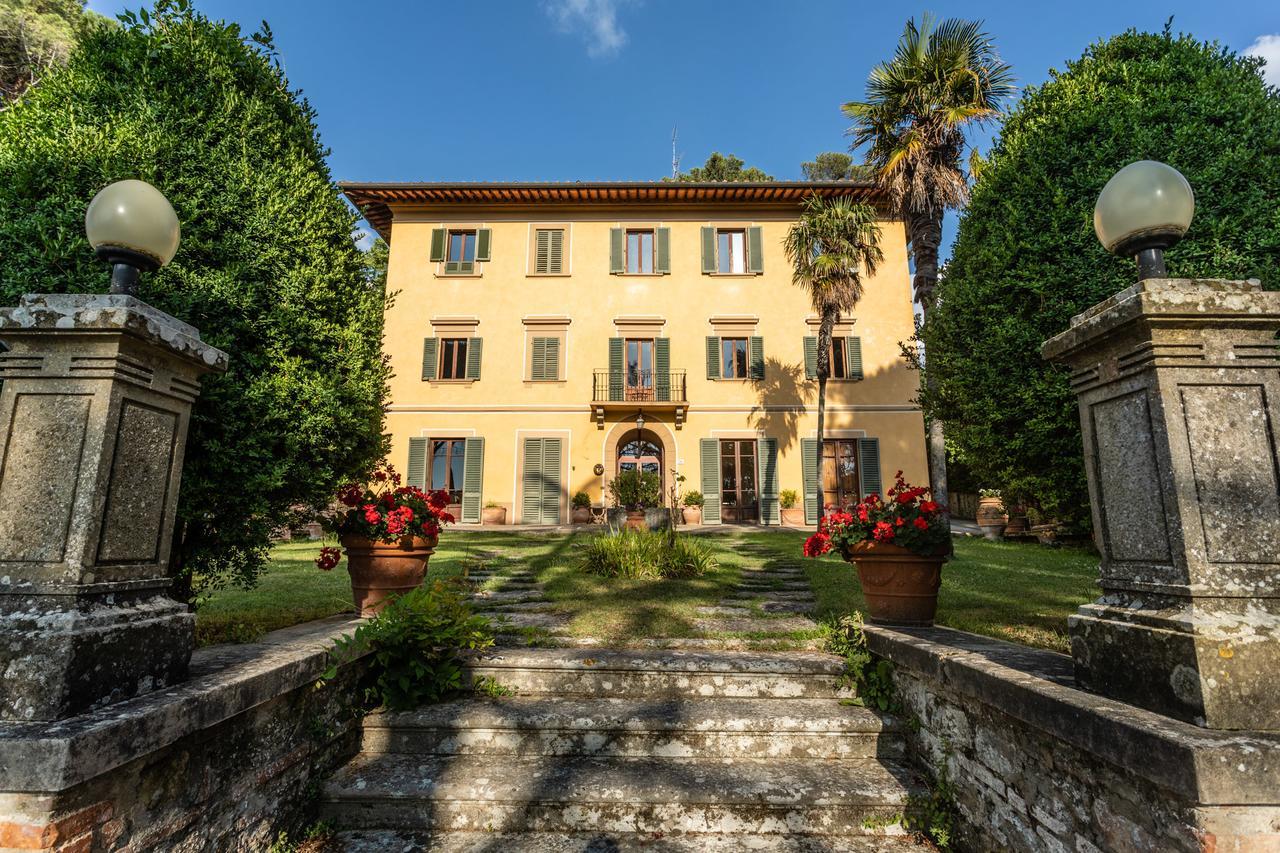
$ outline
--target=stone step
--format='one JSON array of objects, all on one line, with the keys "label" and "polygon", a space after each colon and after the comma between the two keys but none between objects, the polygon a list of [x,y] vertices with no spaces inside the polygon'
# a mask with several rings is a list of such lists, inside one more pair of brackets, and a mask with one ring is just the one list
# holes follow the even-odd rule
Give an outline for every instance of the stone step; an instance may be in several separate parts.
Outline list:
[{"label": "stone step", "polygon": [[345,829],[490,831],[495,832],[567,832],[680,833],[855,836],[869,833],[867,826],[905,811],[910,796],[923,790],[913,773],[895,762],[883,760],[812,761],[669,759],[616,759],[569,757],[509,757],[495,762],[491,756],[361,755],[339,770],[326,785],[320,799],[320,816]]},{"label": "stone step", "polygon": [[760,590],[758,591],[740,591],[729,597],[729,601],[753,601],[757,600],[794,601],[814,602],[814,598],[811,592],[807,590],[784,591],[780,590]]},{"label": "stone step", "polygon": [[[734,652],[663,650],[610,650],[571,648],[527,648],[495,650],[473,657],[468,667],[471,675],[491,677],[525,695],[542,694],[631,698],[708,697],[716,696],[745,698],[842,697],[849,694],[840,684],[844,663],[834,655],[800,652]],[[807,630],[815,625],[808,620],[779,617],[754,621],[780,624],[776,631],[794,630],[787,623],[803,623]],[[513,618],[544,614],[512,614]],[[731,623],[739,620],[698,620]]]},{"label": "stone step", "polygon": [[390,830],[341,832],[327,849],[338,853],[919,853],[936,850],[932,845],[903,834],[835,838],[827,836],[777,836],[705,834],[678,836],[638,833],[599,832],[581,833],[541,833],[451,832],[415,833]]},{"label": "stone step", "polygon": [[488,616],[506,613],[526,613],[553,612],[557,609],[555,603],[545,598],[531,598],[516,602],[486,602],[482,600],[472,602],[474,609]]},{"label": "stone step", "polygon": [[903,746],[894,722],[861,707],[843,705],[831,699],[576,699],[516,696],[498,699],[460,699],[409,712],[372,714],[364,719],[362,748],[365,753],[406,753],[424,755],[575,755],[608,757],[765,758],[784,760],[824,760],[902,756]]},{"label": "stone step", "polygon": [[817,628],[817,623],[810,619],[796,616],[791,617],[775,616],[720,618],[710,617],[693,619],[693,625],[696,630],[703,633],[768,633],[772,634],[810,631]]},{"label": "stone step", "polygon": [[535,589],[522,590],[481,591],[470,596],[473,603],[487,602],[492,603],[518,603],[533,600],[544,600],[544,594],[541,590]]}]

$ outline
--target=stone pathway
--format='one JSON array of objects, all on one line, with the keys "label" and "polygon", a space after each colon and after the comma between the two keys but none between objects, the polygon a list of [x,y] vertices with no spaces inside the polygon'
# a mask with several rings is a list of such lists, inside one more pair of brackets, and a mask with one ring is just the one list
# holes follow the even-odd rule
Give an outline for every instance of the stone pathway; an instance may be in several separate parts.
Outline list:
[{"label": "stone pathway", "polygon": [[521,629],[538,629],[542,631],[554,632],[567,624],[569,616],[556,612],[553,604],[534,575],[517,560],[511,559],[496,551],[483,551],[476,554],[477,564],[467,571],[466,577],[474,587],[471,600],[478,611],[499,621],[499,633],[515,634]]},{"label": "stone pathway", "polygon": [[737,551],[751,560],[750,564],[744,566],[738,587],[714,606],[698,608],[700,618],[694,623],[698,630],[711,634],[749,634],[758,639],[817,630],[817,624],[810,616],[816,604],[800,557],[780,556],[775,551],[759,545],[743,544]]}]

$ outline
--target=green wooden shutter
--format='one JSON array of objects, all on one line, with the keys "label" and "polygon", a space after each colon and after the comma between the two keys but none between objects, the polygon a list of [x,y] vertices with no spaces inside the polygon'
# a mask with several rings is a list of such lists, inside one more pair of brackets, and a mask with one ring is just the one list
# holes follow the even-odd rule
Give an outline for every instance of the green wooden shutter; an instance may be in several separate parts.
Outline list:
[{"label": "green wooden shutter", "polygon": [[657,228],[656,239],[657,248],[656,253],[657,258],[655,271],[660,274],[669,274],[671,269],[670,258],[670,229],[666,227]]},{"label": "green wooden shutter", "polygon": [[623,350],[624,342],[622,338],[609,338],[609,400],[615,402],[623,400],[624,376],[624,370],[623,366],[624,356]]},{"label": "green wooden shutter", "polygon": [[477,230],[477,240],[475,258],[475,262],[486,262],[490,261],[491,238],[491,229],[487,228],[481,228]]},{"label": "green wooden shutter", "polygon": [[848,376],[850,379],[861,380],[864,378],[860,338],[851,336],[847,339],[846,348],[846,357],[848,369]]},{"label": "green wooden shutter", "polygon": [[753,336],[749,340],[749,378],[756,381],[762,381],[765,377],[765,364],[763,352],[763,337]]},{"label": "green wooden shutter", "polygon": [[542,503],[542,475],[543,443],[540,438],[525,438],[523,444],[522,499],[521,524],[536,524],[540,522]]},{"label": "green wooden shutter", "polygon": [[555,438],[543,438],[541,524],[559,524],[561,520],[561,480],[562,446],[561,439]]},{"label": "green wooden shutter", "polygon": [[755,274],[763,274],[763,251],[762,230],[760,226],[753,226],[748,229],[748,272]]},{"label": "green wooden shutter", "polygon": [[480,380],[481,372],[482,348],[482,339],[478,337],[468,338],[466,374],[466,378],[470,380]]},{"label": "green wooden shutter", "polygon": [[760,522],[766,525],[781,525],[779,493],[777,471],[778,465],[778,443],[776,438],[760,438],[757,451],[761,469]]},{"label": "green wooden shutter", "polygon": [[713,438],[700,439],[700,482],[704,500],[702,519],[704,524],[721,524],[721,493],[719,441]]},{"label": "green wooden shutter", "polygon": [[461,522],[466,523],[480,523],[481,517],[484,452],[484,439],[480,437],[465,438],[464,447],[464,464],[461,513]]},{"label": "green wooden shutter", "polygon": [[424,437],[411,437],[409,442],[408,464],[406,470],[406,485],[426,489],[426,457],[428,445],[428,439]]},{"label": "green wooden shutter", "polygon": [[701,249],[702,273],[707,274],[714,273],[716,269],[715,262],[715,251],[716,235],[714,227],[704,226],[701,230]]},{"label": "green wooden shutter", "polygon": [[654,364],[655,374],[654,379],[656,400],[666,402],[671,400],[670,345],[670,338],[657,338],[654,342]]},{"label": "green wooden shutter", "polygon": [[805,371],[805,378],[811,380],[817,378],[817,338],[814,336],[806,336],[803,340]]},{"label": "green wooden shutter", "polygon": [[424,338],[423,354],[422,377],[424,381],[434,380],[437,376],[438,354],[438,339],[433,337]]},{"label": "green wooden shutter", "polygon": [[709,335],[706,339],[706,354],[707,376],[708,380],[716,380],[722,378],[721,353],[721,338]]},{"label": "green wooden shutter", "polygon": [[542,274],[551,272],[550,263],[550,257],[551,231],[547,229],[536,229],[535,234],[535,249],[534,272]]},{"label": "green wooden shutter", "polygon": [[446,230],[442,228],[432,229],[430,248],[430,261],[436,263],[444,261],[445,255]]},{"label": "green wooden shutter", "polygon": [[820,501],[817,493],[819,484],[818,475],[818,461],[817,442],[816,438],[802,438],[801,442],[803,499],[806,524],[817,525],[820,509]]},{"label": "green wooden shutter", "polygon": [[560,339],[556,337],[545,338],[546,343],[545,362],[544,367],[545,379],[550,380],[559,380],[559,349]]},{"label": "green wooden shutter", "polygon": [[610,231],[610,272],[614,274],[619,274],[625,272],[624,261],[624,232],[622,228],[612,228]]},{"label": "green wooden shutter", "polygon": [[883,496],[880,463],[879,438],[861,438],[859,442],[859,467],[860,486],[863,498],[872,493]]},{"label": "green wooden shutter", "polygon": [[549,236],[548,260],[546,273],[561,274],[564,270],[563,256],[565,229],[552,229],[547,232]]},{"label": "green wooden shutter", "polygon": [[530,378],[534,381],[543,381],[547,379],[546,370],[546,351],[548,338],[542,337],[534,337],[532,343],[531,367]]}]

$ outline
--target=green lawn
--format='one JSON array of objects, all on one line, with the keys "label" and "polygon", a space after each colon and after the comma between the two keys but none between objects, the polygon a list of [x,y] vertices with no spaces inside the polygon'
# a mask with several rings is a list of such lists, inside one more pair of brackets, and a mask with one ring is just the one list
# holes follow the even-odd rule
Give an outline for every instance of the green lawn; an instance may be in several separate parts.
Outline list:
[{"label": "green lawn", "polygon": [[[569,632],[611,643],[629,638],[698,636],[693,626],[696,606],[717,604],[736,584],[741,566],[748,562],[795,561],[805,536],[801,531],[744,533],[735,531],[703,537],[715,548],[721,567],[699,578],[683,580],[619,580],[586,575],[573,568],[575,542],[590,532],[567,535],[495,533],[446,533],[430,564],[429,578],[452,577],[486,563],[524,565],[538,577],[556,606],[572,614]],[[943,625],[1066,652],[1065,619],[1078,605],[1096,596],[1097,557],[1080,550],[965,539],[956,542],[956,557],[945,566],[938,621]],[[351,610],[349,582],[343,567],[327,574],[316,569],[312,561],[322,542],[290,542],[276,547],[271,565],[254,590],[218,590],[197,612],[197,633],[200,644],[251,640],[272,629]],[[803,560],[815,593],[819,620],[831,620],[864,606],[853,568],[837,559]]]}]

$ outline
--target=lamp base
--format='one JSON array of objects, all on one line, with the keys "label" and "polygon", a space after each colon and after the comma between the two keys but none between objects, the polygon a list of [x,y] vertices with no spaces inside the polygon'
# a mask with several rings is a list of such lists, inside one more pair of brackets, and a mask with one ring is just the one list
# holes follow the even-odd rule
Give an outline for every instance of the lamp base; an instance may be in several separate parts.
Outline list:
[{"label": "lamp base", "polygon": [[1135,257],[1138,266],[1139,276],[1139,281],[1155,278],[1167,278],[1167,271],[1164,260],[1162,247],[1148,247],[1138,252]]},{"label": "lamp base", "polygon": [[112,265],[111,285],[109,290],[110,294],[137,296],[137,285],[142,271],[152,271],[160,267],[155,259],[146,254],[122,247],[104,245],[95,249],[95,257]]}]

